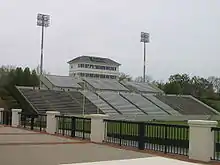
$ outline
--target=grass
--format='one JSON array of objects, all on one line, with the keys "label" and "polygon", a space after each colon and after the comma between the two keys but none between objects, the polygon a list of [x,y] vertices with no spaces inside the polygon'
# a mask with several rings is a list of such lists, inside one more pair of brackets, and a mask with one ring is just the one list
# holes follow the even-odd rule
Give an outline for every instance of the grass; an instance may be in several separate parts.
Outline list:
[{"label": "grass", "polygon": [[[78,131],[83,131],[83,130],[87,132],[90,132],[91,128],[91,121],[85,118],[84,119],[82,118],[75,118],[75,129]],[[58,117],[58,127],[59,129],[70,130],[72,129],[72,118],[70,117]]]},{"label": "grass", "polygon": [[[185,121],[155,121],[153,122],[149,122],[149,126],[145,126],[145,136],[154,138],[157,137],[164,138],[165,136],[170,139],[175,139],[184,140],[188,139],[188,129],[178,127],[166,126],[164,125],[180,125],[187,126],[187,122]],[[136,138],[139,134],[138,125],[139,124],[130,122],[123,123],[122,122],[121,127],[119,122],[107,122],[107,132],[108,134],[112,134],[119,135],[121,131],[121,135],[130,136],[136,136]],[[72,129],[72,118],[68,117],[62,117],[58,118],[58,125],[59,129],[70,130]],[[76,118],[75,124],[76,130],[82,131],[83,129],[83,118]],[[89,120],[85,120],[84,123],[84,130],[86,131],[90,131],[91,127],[91,121]],[[160,124],[161,125],[156,125],[156,124]]]},{"label": "grass", "polygon": [[204,99],[200,100],[202,101],[213,108],[220,112],[220,100]]},{"label": "grass", "polygon": [[[173,126],[169,124],[173,124],[175,123],[173,122],[150,122],[150,123],[144,126],[145,136],[149,138],[166,138],[170,139],[187,140],[188,138],[188,129],[184,127],[181,127],[181,125],[186,126],[186,122],[185,124],[183,124],[180,122],[174,124],[177,125],[179,126]],[[123,123],[117,122],[108,122],[107,125],[107,133],[110,134],[118,134],[132,136],[137,136],[139,135],[139,131],[138,124],[136,123],[131,123],[127,122]]]}]

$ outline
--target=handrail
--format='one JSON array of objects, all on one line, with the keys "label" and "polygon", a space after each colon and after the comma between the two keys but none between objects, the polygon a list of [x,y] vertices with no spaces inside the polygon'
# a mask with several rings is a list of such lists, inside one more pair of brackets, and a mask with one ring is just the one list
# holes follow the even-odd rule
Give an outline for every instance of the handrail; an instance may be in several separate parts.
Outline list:
[{"label": "handrail", "polygon": [[124,114],[116,108],[103,97],[98,94],[99,93],[93,93],[95,94],[107,104],[113,109],[120,114]]},{"label": "handrail", "polygon": [[156,106],[167,113],[168,114],[172,114],[166,110],[162,107],[158,105],[154,102],[145,96],[146,95],[141,94],[141,96],[145,98],[145,99],[149,101]]},{"label": "handrail", "polygon": [[119,93],[119,95],[127,101],[138,109],[145,114],[149,114],[146,112],[141,108],[130,100],[125,96],[123,94]]}]

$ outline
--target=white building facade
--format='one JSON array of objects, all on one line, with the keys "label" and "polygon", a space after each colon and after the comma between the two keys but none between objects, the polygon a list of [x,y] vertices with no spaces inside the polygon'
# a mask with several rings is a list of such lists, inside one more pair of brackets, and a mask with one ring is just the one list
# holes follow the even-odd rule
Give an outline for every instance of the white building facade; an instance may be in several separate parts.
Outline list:
[{"label": "white building facade", "polygon": [[68,62],[69,66],[69,76],[74,77],[84,77],[102,79],[117,79],[119,76],[119,66],[122,65],[110,59],[106,58],[97,57],[89,56],[80,56]]}]

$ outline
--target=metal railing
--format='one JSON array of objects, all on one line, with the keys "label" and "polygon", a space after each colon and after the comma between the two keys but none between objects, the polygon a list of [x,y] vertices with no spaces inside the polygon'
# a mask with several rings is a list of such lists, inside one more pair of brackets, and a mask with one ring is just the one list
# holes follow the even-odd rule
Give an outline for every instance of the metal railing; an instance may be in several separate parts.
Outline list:
[{"label": "metal railing", "polygon": [[46,118],[47,118],[46,114],[34,114],[20,113],[20,121],[19,125],[20,127],[32,130],[36,130],[45,132],[46,130]]},{"label": "metal railing", "polygon": [[179,125],[160,124],[154,123],[135,122],[127,121],[104,120],[106,128],[106,133],[104,142],[118,144],[122,146],[126,146],[135,147],[141,150],[147,149],[151,150],[160,151],[166,153],[178,154],[183,155],[188,155],[189,143],[189,126]]},{"label": "metal railing", "polygon": [[212,158],[210,159],[215,160],[219,160],[220,162],[220,128],[216,127],[212,127],[214,128],[210,128],[212,129],[210,130],[214,132],[214,153]]},{"label": "metal railing", "polygon": [[1,116],[0,120],[0,124],[7,125],[11,125],[12,119],[12,112],[10,111],[0,111],[0,116]]},{"label": "metal railing", "polygon": [[91,127],[91,119],[87,118],[78,117],[72,116],[56,116],[57,120],[57,124],[58,124],[56,133],[64,136],[77,137],[84,139],[90,139]]}]

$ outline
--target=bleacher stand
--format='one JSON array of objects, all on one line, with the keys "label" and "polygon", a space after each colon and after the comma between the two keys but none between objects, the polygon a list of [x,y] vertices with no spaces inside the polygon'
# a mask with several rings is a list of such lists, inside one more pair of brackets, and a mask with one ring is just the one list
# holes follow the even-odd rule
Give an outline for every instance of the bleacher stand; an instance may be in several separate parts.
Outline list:
[{"label": "bleacher stand", "polygon": [[112,79],[113,80],[99,79],[94,79],[88,78],[84,78],[85,82],[86,82],[91,85],[94,89],[99,90],[103,90],[118,91],[130,91],[122,85],[116,80]]},{"label": "bleacher stand", "polygon": [[78,83],[82,82],[82,80],[68,76],[64,76],[50,75],[45,75],[45,78],[49,80],[53,85],[57,87],[68,88],[82,88]]},{"label": "bleacher stand", "polygon": [[[44,113],[47,111],[58,111],[62,114],[82,114],[83,108],[81,103],[83,103],[77,99],[82,99],[80,98],[74,98],[77,96],[82,96],[82,94],[77,91],[73,93],[76,95],[71,95],[67,92],[63,91],[59,91],[43,89],[40,90],[31,88],[25,88],[19,87],[19,90],[22,94],[33,106],[38,113]],[[88,99],[85,102],[85,109],[84,114],[89,114],[96,113],[97,109],[93,103],[91,107],[91,103]]]},{"label": "bleacher stand", "polygon": [[186,115],[214,115],[219,114],[214,110],[213,110],[207,106],[204,105],[192,98],[193,97],[187,96],[176,96],[172,95],[172,96],[167,95],[163,95],[159,96],[158,94],[157,98],[174,109],[180,112],[181,114]]},{"label": "bleacher stand", "polygon": [[126,81],[127,82],[122,82],[125,86],[129,88],[134,89],[137,91],[144,93],[163,93],[163,91],[162,91],[158,88],[154,86],[149,84],[150,83],[142,83],[138,82]]},{"label": "bleacher stand", "polygon": [[118,115],[119,113],[107,103],[97,95],[95,93],[88,91],[84,91],[86,92],[82,92],[85,96],[87,98],[95,105],[103,112],[108,115]]},{"label": "bleacher stand", "polygon": [[128,101],[119,95],[119,93],[113,92],[99,92],[98,95],[105,99],[108,103],[109,103],[116,109],[123,114],[132,114],[136,115],[139,114],[144,114],[142,115],[146,114],[144,113],[139,109],[132,104]]},{"label": "bleacher stand", "polygon": [[[85,78],[81,79],[64,76],[47,75],[42,79],[48,88],[35,89],[26,87],[17,87],[22,97],[24,97],[34,110],[39,113],[44,113],[47,111],[58,111],[62,114],[80,115],[83,114],[93,114],[97,113],[106,114],[110,116],[122,116],[126,117],[130,116],[169,116],[192,115],[218,115],[219,113],[213,109],[190,96],[176,96],[164,95],[163,91],[147,83],[129,82],[118,82],[118,80],[97,79]],[[58,87],[60,88],[53,88],[53,86]]]},{"label": "bleacher stand", "polygon": [[168,113],[151,102],[142,96],[142,95],[134,93],[122,93],[121,91],[121,95],[123,95],[125,97],[140,108],[144,111],[149,115],[168,115]]},{"label": "bleacher stand", "polygon": [[179,115],[180,115],[180,113],[168,105],[161,101],[156,97],[154,95],[144,94],[143,93],[143,97],[144,97],[159,107],[171,115],[176,115],[174,116]]}]

